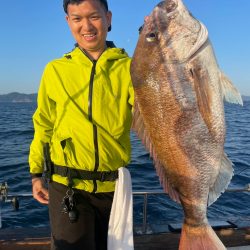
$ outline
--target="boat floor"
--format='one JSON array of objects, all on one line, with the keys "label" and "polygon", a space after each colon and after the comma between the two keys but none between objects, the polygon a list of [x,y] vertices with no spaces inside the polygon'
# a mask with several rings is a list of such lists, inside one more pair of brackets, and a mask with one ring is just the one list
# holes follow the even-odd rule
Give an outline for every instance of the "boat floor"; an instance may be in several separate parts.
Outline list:
[{"label": "boat floor", "polygon": [[250,246],[244,246],[240,247],[234,247],[230,248],[232,247],[228,248],[228,250],[249,250],[250,248]]},{"label": "boat floor", "polygon": [[[21,228],[13,229],[0,229],[0,250],[50,250],[50,232],[49,228]],[[179,242],[180,236],[180,232],[176,232],[158,233],[154,233],[134,234],[134,250],[177,250]],[[250,250],[250,227],[238,229],[232,228],[219,229],[215,231],[224,244],[228,250]]]}]

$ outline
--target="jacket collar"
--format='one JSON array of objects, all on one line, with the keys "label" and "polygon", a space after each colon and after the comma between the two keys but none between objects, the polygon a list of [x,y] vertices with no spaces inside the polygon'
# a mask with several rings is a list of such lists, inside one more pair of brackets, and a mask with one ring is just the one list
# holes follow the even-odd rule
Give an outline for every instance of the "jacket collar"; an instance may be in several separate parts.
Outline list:
[{"label": "jacket collar", "polygon": [[[107,61],[117,60],[120,59],[128,57],[128,55],[125,50],[120,48],[116,48],[115,44],[111,41],[107,41],[107,48],[98,59],[98,64],[100,63],[104,63]],[[83,50],[81,50],[77,44],[76,44],[74,49],[70,52],[65,54],[64,57],[68,59],[71,59],[82,62],[87,62],[87,61],[92,63],[92,60],[85,54]]]}]

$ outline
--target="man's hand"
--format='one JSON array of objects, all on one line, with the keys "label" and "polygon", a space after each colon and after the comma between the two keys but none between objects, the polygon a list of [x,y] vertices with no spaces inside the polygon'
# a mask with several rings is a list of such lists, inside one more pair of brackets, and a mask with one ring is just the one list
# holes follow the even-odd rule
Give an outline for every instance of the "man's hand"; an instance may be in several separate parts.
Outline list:
[{"label": "man's hand", "polygon": [[49,200],[49,196],[47,188],[45,188],[45,184],[43,179],[38,177],[32,179],[32,185],[33,197],[38,201],[43,204],[48,204]]}]

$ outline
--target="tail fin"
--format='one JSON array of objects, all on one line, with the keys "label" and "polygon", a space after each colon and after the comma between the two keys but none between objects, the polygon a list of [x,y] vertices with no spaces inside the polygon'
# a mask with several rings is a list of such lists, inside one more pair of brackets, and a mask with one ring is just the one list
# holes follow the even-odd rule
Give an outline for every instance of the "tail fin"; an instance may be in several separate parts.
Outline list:
[{"label": "tail fin", "polygon": [[185,224],[184,223],[182,230],[179,248],[179,250],[226,250],[225,246],[223,244],[218,237],[211,227],[212,226],[206,225],[205,225],[197,227],[190,227],[189,225]]}]

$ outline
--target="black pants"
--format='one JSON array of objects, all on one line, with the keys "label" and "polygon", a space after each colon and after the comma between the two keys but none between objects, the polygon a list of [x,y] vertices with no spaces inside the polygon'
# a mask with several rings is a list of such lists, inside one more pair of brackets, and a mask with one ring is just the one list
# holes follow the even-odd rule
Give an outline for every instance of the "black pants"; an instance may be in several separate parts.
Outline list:
[{"label": "black pants", "polygon": [[76,208],[78,212],[78,220],[74,223],[70,223],[68,214],[62,213],[62,208],[61,204],[64,196],[66,195],[67,187],[52,181],[49,186],[49,209],[51,229],[51,250],[107,250],[107,236],[109,219],[114,193],[102,193],[94,194],[79,190],[74,189],[74,197],[76,204]]}]

